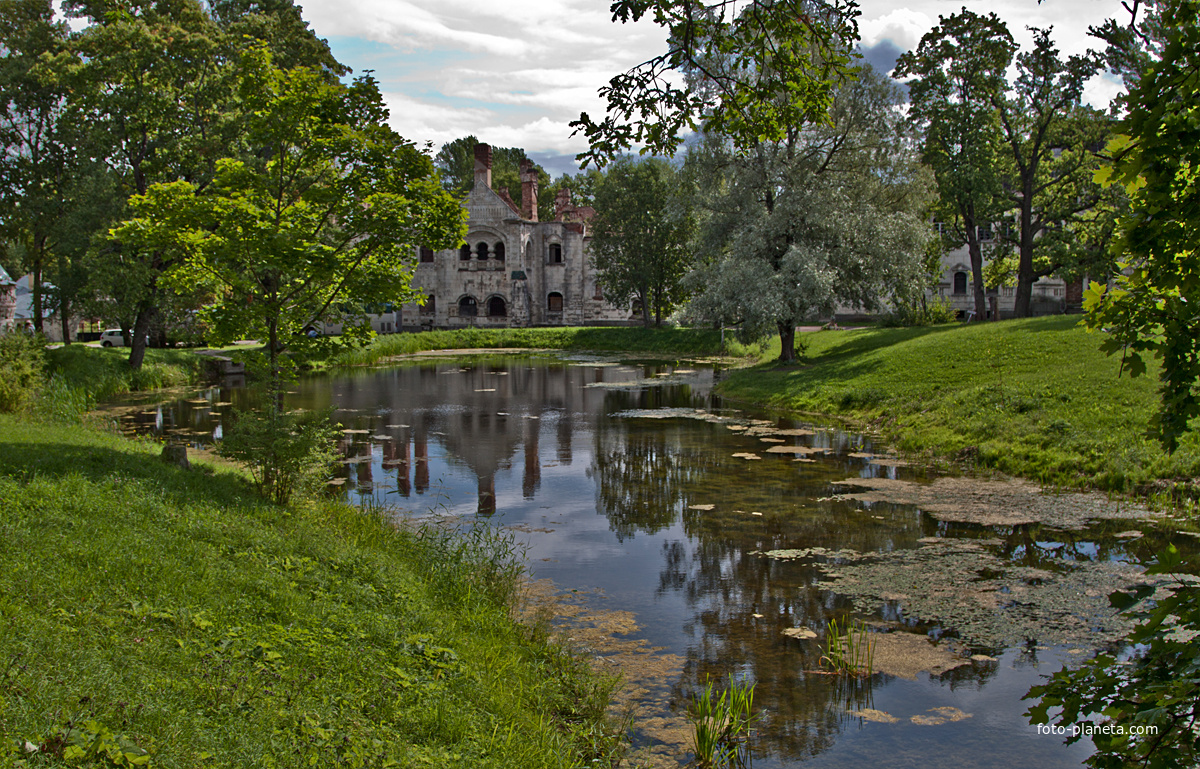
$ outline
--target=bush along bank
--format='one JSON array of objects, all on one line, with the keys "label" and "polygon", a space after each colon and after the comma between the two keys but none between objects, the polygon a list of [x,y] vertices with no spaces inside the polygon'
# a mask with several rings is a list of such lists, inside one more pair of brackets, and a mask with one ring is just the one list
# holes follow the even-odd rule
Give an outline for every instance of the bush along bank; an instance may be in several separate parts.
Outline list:
[{"label": "bush along bank", "polygon": [[1075,317],[1057,316],[1034,319],[924,327],[825,331],[802,335],[804,357],[797,365],[782,367],[770,360],[729,374],[718,388],[723,395],[779,409],[844,416],[879,430],[885,439],[900,450],[934,459],[948,459],[1056,485],[1119,491],[1149,491],[1165,484],[1200,477],[1200,438],[1189,434],[1175,453],[1168,455],[1144,433],[1157,405],[1157,370],[1135,379],[1119,375],[1119,360],[1099,352],[1099,337],[1080,328]]},{"label": "bush along bank", "polygon": [[379,336],[368,346],[335,354],[328,358],[328,363],[335,366],[370,365],[389,357],[436,350],[514,348],[707,356],[720,355],[744,356],[758,353],[759,347],[741,345],[729,334],[723,344],[721,331],[706,329],[620,327],[557,327],[553,328],[499,329],[470,328]]},{"label": "bush along bank", "polygon": [[167,466],[156,457],[158,446],[64,425],[36,425],[0,416],[0,594],[0,766],[78,765],[192,767],[384,766],[559,767],[615,764],[613,731],[604,719],[611,683],[595,678],[585,664],[513,621],[511,610],[521,571],[510,540],[485,527],[463,535],[398,529],[383,518],[330,500],[276,507],[253,496],[239,474]]}]

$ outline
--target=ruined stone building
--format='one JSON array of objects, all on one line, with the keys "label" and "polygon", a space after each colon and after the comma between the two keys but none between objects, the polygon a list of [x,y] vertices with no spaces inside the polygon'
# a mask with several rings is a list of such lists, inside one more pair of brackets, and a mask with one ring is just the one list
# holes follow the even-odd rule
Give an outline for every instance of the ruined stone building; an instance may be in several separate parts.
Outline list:
[{"label": "ruined stone building", "polygon": [[542,222],[537,219],[538,172],[529,160],[521,164],[522,198],[518,207],[505,190],[495,191],[491,185],[492,150],[484,144],[475,147],[474,186],[463,203],[469,214],[466,244],[455,250],[420,249],[413,285],[428,296],[424,305],[406,304],[396,315],[396,330],[435,328],[627,324],[633,319],[629,308],[615,308],[604,300],[589,255],[589,223],[595,213],[592,208],[572,206],[569,191],[561,191],[555,201],[555,221]]}]

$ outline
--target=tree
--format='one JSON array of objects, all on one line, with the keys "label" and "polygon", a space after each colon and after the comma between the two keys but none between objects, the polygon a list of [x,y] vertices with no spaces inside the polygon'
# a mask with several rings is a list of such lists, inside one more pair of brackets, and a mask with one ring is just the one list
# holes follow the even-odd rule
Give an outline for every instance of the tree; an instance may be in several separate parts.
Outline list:
[{"label": "tree", "polygon": [[1098,166],[1096,155],[1102,147],[1106,125],[1098,114],[1080,103],[1085,82],[1097,71],[1098,61],[1093,53],[1061,60],[1047,30],[1033,29],[1034,49],[1017,54],[1018,76],[1009,94],[993,93],[993,104],[997,111],[1006,148],[1005,161],[1009,168],[1006,194],[1016,214],[1018,264],[1014,313],[1018,317],[1030,316],[1033,282],[1059,269],[1057,264],[1047,264],[1039,270],[1035,265],[1035,255],[1041,235],[1097,205],[1100,193],[1089,183]]},{"label": "tree", "polygon": [[207,284],[219,298],[203,310],[219,343],[250,335],[265,340],[272,378],[280,374],[278,356],[307,327],[350,303],[358,306],[406,301],[416,297],[409,287],[416,247],[453,248],[465,236],[464,212],[456,199],[440,188],[430,159],[383,124],[388,114],[373,78],[361,76],[349,87],[331,83],[314,69],[279,70],[270,66],[270,55],[259,49],[243,55],[240,92],[248,111],[247,140],[254,149],[253,160],[229,158],[219,161],[214,181],[202,190],[189,181],[156,184],[129,201],[135,216],[113,230],[118,241],[163,253],[172,263],[166,283],[178,292]]},{"label": "tree", "polygon": [[792,130],[784,141],[760,143],[751,154],[738,154],[732,143],[713,136],[688,159],[698,178],[702,224],[697,249],[701,264],[690,279],[700,292],[690,308],[693,315],[723,323],[739,323],[750,337],[779,332],[782,361],[794,361],[795,325],[801,321],[831,314],[839,304],[867,310],[878,309],[888,298],[921,280],[921,260],[929,230],[923,214],[929,202],[929,180],[918,164],[911,136],[899,109],[901,97],[895,84],[866,67],[860,79],[840,86],[830,111],[832,124]]},{"label": "tree", "polygon": [[1200,167],[1200,129],[1196,118],[1200,95],[1200,4],[1194,0],[1174,0],[1161,6],[1167,39],[1161,58],[1149,67],[1128,97],[1129,112],[1120,126],[1124,133],[1108,145],[1114,157],[1112,169],[1100,174],[1100,180],[1122,185],[1130,198],[1130,213],[1121,219],[1114,248],[1120,270],[1109,287],[1094,282],[1085,295],[1088,328],[1109,332],[1101,349],[1122,355],[1122,370],[1136,377],[1147,372],[1143,353],[1160,359],[1160,407],[1150,429],[1167,451],[1174,451],[1200,410],[1197,383],[1200,377],[1200,259],[1200,190],[1196,182],[1196,169]]},{"label": "tree", "polygon": [[607,101],[607,115],[597,123],[585,112],[571,125],[588,139],[591,148],[578,159],[601,166],[635,144],[644,145],[644,151],[666,156],[673,156],[687,130],[724,134],[737,150],[752,150],[761,141],[783,141],[792,128],[825,117],[836,83],[851,72],[852,55],[849,43],[857,38],[857,4],[851,0],[751,0],[741,5],[723,0],[614,0],[611,6],[614,21],[627,22],[649,17],[667,32],[668,51],[612,78],[599,94]]},{"label": "tree", "polygon": [[612,165],[597,184],[594,203],[597,215],[592,225],[592,259],[606,299],[619,307],[635,297],[640,303],[644,326],[659,325],[686,297],[683,279],[691,264],[689,243],[693,219],[683,203],[677,174],[670,164],[660,159],[650,159],[640,162],[626,158]]},{"label": "tree", "polygon": [[[85,135],[116,179],[115,194],[119,200],[146,193],[151,184],[184,179],[199,187],[211,180],[216,158],[237,154],[238,131],[233,119],[230,85],[225,65],[228,49],[216,24],[197,0],[69,0],[64,6],[70,14],[92,22],[72,41],[80,62],[69,74],[72,96],[66,117],[80,135]],[[129,245],[113,244],[128,267],[120,293],[130,305],[126,312],[132,319],[129,365],[139,369],[163,293],[157,281],[171,266],[161,251],[136,252]]]},{"label": "tree", "polygon": [[939,203],[934,214],[945,227],[944,234],[953,234],[952,245],[967,244],[972,273],[975,310],[980,319],[987,315],[980,227],[990,228],[998,217],[1000,128],[991,97],[1004,89],[1005,72],[1017,47],[1004,23],[994,13],[983,17],[965,9],[959,14],[939,18],[939,25],[924,35],[916,50],[900,55],[894,74],[896,78],[909,77],[910,116],[923,132],[922,158],[932,169],[939,188]]},{"label": "tree", "polygon": [[[1160,407],[1150,429],[1167,451],[1174,451],[1200,410],[1197,387],[1200,376],[1200,201],[1196,170],[1200,160],[1200,1],[1168,0],[1159,6],[1162,47],[1138,62],[1125,103],[1129,111],[1120,126],[1124,133],[1109,144],[1114,164],[1097,175],[1100,181],[1121,186],[1129,197],[1129,211],[1121,217],[1112,250],[1119,260],[1111,286],[1093,282],[1085,295],[1086,325],[1110,334],[1101,347],[1110,354],[1122,353],[1122,369],[1137,377],[1146,373],[1145,353],[1160,358]],[[1051,707],[1057,709],[1059,724],[1075,724],[1080,715],[1100,714],[1122,728],[1090,735],[1096,750],[1087,762],[1096,767],[1194,767],[1200,759],[1200,708],[1200,662],[1195,653],[1195,637],[1200,628],[1200,597],[1195,564],[1186,564],[1172,546],[1148,563],[1147,575],[1173,575],[1173,582],[1110,595],[1112,605],[1138,621],[1128,640],[1133,655],[1119,662],[1113,654],[1102,654],[1074,670],[1064,669],[1026,695],[1040,700],[1027,714],[1036,723],[1049,723]],[[1130,726],[1154,728],[1136,735]]]},{"label": "tree", "polygon": [[69,91],[52,70],[67,58],[67,25],[55,19],[54,9],[49,0],[0,0],[0,141],[0,217],[6,239],[20,247],[25,267],[32,275],[32,308],[34,329],[41,334],[46,308],[44,274],[53,260],[57,242],[64,232],[60,221],[65,214],[74,153],[73,140],[60,120]]},{"label": "tree", "polygon": [[[222,451],[249,464],[262,493],[282,503],[328,458],[328,431],[322,420],[288,415],[282,406],[283,389],[292,372],[281,354],[304,337],[303,328],[335,313],[349,323],[345,308],[410,300],[417,296],[409,287],[416,247],[455,248],[465,235],[464,212],[456,199],[441,188],[429,158],[386,126],[387,112],[374,79],[361,76],[348,87],[329,80],[319,69],[275,69],[265,48],[243,55],[238,89],[247,109],[246,139],[254,150],[249,159],[226,158],[218,162],[213,182],[202,189],[188,181],[157,183],[129,201],[134,216],[113,230],[114,238],[140,251],[159,253],[170,267],[162,282],[179,293],[206,286],[217,298],[200,312],[211,324],[211,337],[219,343],[251,335],[266,341],[268,397],[260,413],[242,413]],[[364,321],[357,327],[360,334],[371,333]]]}]

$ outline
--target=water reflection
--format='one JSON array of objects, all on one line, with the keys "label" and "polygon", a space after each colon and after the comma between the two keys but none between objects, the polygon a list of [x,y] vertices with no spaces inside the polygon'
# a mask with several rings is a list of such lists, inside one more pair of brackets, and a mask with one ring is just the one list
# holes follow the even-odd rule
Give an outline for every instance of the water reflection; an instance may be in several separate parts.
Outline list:
[{"label": "water reflection", "polygon": [[[689,698],[709,681],[744,675],[757,683],[756,704],[764,710],[755,746],[756,767],[842,765],[859,760],[927,766],[1079,766],[1085,746],[1063,747],[1024,724],[1021,695],[1064,656],[1059,649],[970,649],[988,655],[941,675],[910,681],[880,674],[855,680],[827,675],[821,668],[819,642],[785,636],[791,628],[823,630],[828,619],[853,613],[852,599],[828,587],[828,572],[842,567],[854,553],[882,555],[915,550],[931,538],[971,543],[1005,563],[1055,572],[1081,563],[1128,560],[1137,540],[1118,536],[1129,522],[1104,522],[1069,533],[1032,525],[1004,527],[942,522],[912,505],[846,500],[837,482],[850,477],[920,480],[924,472],[889,460],[871,438],[825,425],[751,414],[729,408],[712,395],[715,369],[698,365],[518,357],[444,360],[304,379],[289,404],[303,409],[335,406],[342,425],[343,489],[351,498],[427,514],[480,515],[522,532],[534,572],[566,588],[599,588],[596,604],[633,612],[647,642],[683,659],[680,675],[646,685],[652,701],[644,713],[678,718]],[[240,394],[214,390],[195,401],[137,415],[140,425],[210,437]],[[906,618],[903,598],[884,597],[867,618],[881,630],[939,634],[943,629]],[[957,708],[972,717],[927,727],[911,720],[942,706]],[[896,723],[870,721],[863,712],[885,711]],[[767,557],[777,551],[820,553],[806,558]]]}]

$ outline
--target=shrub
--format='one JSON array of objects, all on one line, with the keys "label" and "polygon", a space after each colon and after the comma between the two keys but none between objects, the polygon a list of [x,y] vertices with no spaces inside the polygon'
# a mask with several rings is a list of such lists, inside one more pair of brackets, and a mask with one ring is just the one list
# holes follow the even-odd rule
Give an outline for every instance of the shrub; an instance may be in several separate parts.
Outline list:
[{"label": "shrub", "polygon": [[249,471],[260,494],[280,504],[287,504],[294,496],[314,493],[326,478],[329,467],[335,459],[334,442],[338,434],[328,421],[332,411],[287,413],[279,406],[277,398],[271,397],[269,405],[260,410],[236,411],[233,422],[217,450],[218,455],[243,464]]},{"label": "shrub", "polygon": [[20,411],[30,404],[43,383],[45,366],[44,342],[42,338],[17,331],[13,331],[0,336],[0,412],[11,413]]}]

